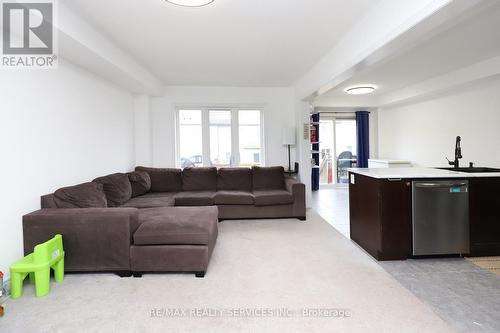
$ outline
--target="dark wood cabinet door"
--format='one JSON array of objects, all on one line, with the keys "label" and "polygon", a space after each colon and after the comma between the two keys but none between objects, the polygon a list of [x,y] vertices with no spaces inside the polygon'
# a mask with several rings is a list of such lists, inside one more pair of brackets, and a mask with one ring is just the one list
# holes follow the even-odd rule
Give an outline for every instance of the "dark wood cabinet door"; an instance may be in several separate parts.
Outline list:
[{"label": "dark wood cabinet door", "polygon": [[411,180],[382,180],[380,189],[382,201],[380,201],[381,209],[381,214],[382,228],[381,232],[382,238],[382,260],[399,260],[408,258],[412,252],[412,223],[411,219],[412,213],[412,207],[411,202],[412,198],[411,189]]},{"label": "dark wood cabinet door", "polygon": [[469,184],[470,233],[471,255],[475,256],[500,255],[500,178],[486,177],[480,178],[471,178]]},{"label": "dark wood cabinet door", "polygon": [[350,227],[350,238],[357,243],[371,255],[377,259],[380,259],[381,251],[381,227],[379,199],[380,181],[374,178],[356,174],[350,174],[349,193]]},{"label": "dark wood cabinet door", "polygon": [[365,176],[354,174],[354,184],[351,180],[349,187],[350,217],[350,235],[353,240],[378,260],[403,260],[411,256],[411,182],[407,180],[397,180],[377,179]]}]

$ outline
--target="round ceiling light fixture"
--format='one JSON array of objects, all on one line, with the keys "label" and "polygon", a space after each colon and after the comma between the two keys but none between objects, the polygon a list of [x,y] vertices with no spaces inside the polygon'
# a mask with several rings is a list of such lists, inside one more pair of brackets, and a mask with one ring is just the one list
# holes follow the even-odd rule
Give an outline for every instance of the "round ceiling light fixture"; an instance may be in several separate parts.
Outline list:
[{"label": "round ceiling light fixture", "polygon": [[207,5],[212,3],[216,0],[165,0],[168,2],[177,5],[187,7],[199,7]]},{"label": "round ceiling light fixture", "polygon": [[350,87],[346,89],[345,90],[346,93],[354,95],[368,94],[373,92],[377,87],[373,85],[363,85],[361,86],[356,86]]}]

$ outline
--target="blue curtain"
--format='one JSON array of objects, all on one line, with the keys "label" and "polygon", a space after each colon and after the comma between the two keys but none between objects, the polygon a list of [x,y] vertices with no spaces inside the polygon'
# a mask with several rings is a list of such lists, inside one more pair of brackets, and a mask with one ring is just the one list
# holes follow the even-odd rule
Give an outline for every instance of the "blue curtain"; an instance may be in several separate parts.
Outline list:
[{"label": "blue curtain", "polygon": [[357,167],[361,167],[365,168],[368,167],[369,151],[369,111],[357,111],[356,114],[357,139]]}]

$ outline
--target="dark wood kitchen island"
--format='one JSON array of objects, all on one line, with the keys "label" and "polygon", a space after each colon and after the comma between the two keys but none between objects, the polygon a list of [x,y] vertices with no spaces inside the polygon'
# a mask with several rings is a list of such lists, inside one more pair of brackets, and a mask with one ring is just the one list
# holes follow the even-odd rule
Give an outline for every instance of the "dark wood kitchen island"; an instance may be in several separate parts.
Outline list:
[{"label": "dark wood kitchen island", "polygon": [[424,179],[440,180],[453,179],[467,179],[469,183],[470,256],[500,255],[500,173],[469,173],[429,168],[401,168],[363,169],[349,169],[349,190],[350,238],[371,255],[378,260],[402,260],[412,257],[412,181]]}]

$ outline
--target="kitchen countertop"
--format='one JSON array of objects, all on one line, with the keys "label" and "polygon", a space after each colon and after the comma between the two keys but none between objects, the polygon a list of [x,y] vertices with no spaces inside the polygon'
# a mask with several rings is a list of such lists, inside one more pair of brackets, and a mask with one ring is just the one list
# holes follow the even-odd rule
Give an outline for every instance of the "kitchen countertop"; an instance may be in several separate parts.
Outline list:
[{"label": "kitchen countertop", "polygon": [[370,161],[380,163],[397,164],[410,164],[411,162],[407,160],[403,160],[385,159],[368,159],[368,161]]},{"label": "kitchen countertop", "polygon": [[404,167],[402,168],[349,168],[348,171],[357,174],[379,179],[394,179],[433,178],[465,178],[488,177],[500,177],[500,172],[480,173],[469,173],[431,168],[419,167]]}]

